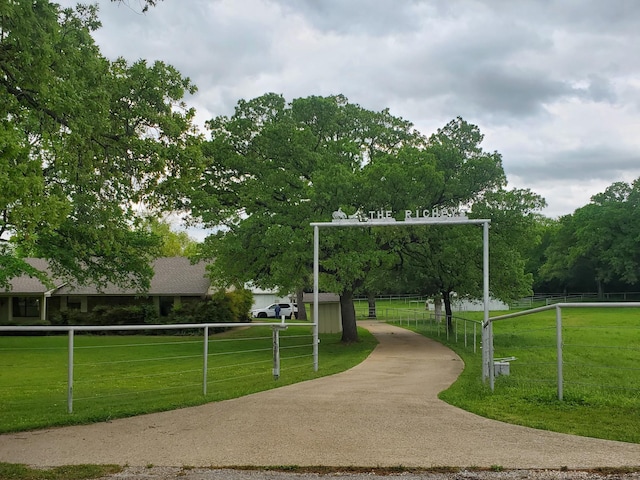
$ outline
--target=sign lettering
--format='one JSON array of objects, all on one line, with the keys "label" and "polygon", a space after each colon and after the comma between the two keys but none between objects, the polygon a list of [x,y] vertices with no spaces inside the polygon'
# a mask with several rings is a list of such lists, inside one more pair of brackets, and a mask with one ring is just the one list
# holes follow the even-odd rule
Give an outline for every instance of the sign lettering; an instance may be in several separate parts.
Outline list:
[{"label": "sign lettering", "polygon": [[[434,207],[430,209],[420,209],[410,210],[408,209],[404,211],[404,221],[408,222],[415,221],[423,221],[430,218],[439,220],[454,219],[467,219],[467,216],[459,208],[453,207]],[[372,210],[368,211],[368,216],[362,214],[359,209],[354,215],[346,215],[340,208],[336,211],[332,213],[332,222],[348,223],[369,222],[396,222],[395,216],[393,211],[382,208],[377,210]]]}]

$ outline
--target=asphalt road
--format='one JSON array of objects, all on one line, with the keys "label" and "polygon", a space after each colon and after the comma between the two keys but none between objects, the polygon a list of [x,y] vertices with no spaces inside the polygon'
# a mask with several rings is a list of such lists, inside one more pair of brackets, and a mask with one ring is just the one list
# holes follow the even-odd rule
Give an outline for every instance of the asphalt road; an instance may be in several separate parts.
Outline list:
[{"label": "asphalt road", "polygon": [[377,322],[364,322],[381,343],[364,362],[347,372],[236,399],[201,406],[83,426],[68,427],[0,436],[0,461],[41,466],[93,463],[108,463],[141,467],[150,465],[172,467],[211,467],[295,465],[431,467],[435,466],[488,467],[499,465],[506,469],[544,469],[640,466],[640,445],[587,438],[536,430],[486,419],[451,406],[439,400],[436,395],[455,380],[463,368],[462,360],[450,350],[433,341],[403,329]]}]

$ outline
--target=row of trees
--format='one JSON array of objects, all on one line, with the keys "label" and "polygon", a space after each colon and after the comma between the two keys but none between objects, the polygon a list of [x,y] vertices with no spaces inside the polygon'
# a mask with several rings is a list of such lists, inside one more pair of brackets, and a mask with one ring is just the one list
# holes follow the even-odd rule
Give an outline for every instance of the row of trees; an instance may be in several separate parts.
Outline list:
[{"label": "row of trees", "polygon": [[[327,221],[339,207],[346,213],[464,208],[471,218],[491,218],[491,294],[505,301],[531,293],[534,277],[567,284],[589,267],[601,284],[617,277],[635,283],[637,255],[620,256],[637,238],[630,224],[627,244],[618,244],[615,218],[635,218],[617,208],[637,204],[637,186],[616,185],[575,214],[555,223],[538,215],[545,201],[530,190],[508,189],[500,153],[483,151],[481,130],[458,117],[427,137],[409,122],[387,111],[370,111],[340,96],[298,98],[289,102],[276,93],[239,101],[233,114],[208,121],[209,138],[199,134],[193,122],[195,112],[184,103],[184,95],[195,92],[195,86],[168,64],[105,59],[90,36],[99,25],[96,6],[63,9],[47,0],[14,1],[0,3],[0,261],[0,286],[19,273],[38,275],[23,259],[26,255],[48,258],[57,274],[69,276],[80,282],[132,284],[143,290],[149,282],[151,257],[172,252],[211,260],[210,274],[220,286],[251,284],[300,294],[311,285],[312,221]],[[321,237],[321,289],[341,294],[344,341],[357,340],[353,296],[396,290],[441,298],[450,317],[450,295],[480,297],[482,285],[482,236],[477,226],[417,227],[406,228],[333,229]],[[157,217],[176,210],[216,231],[196,248],[189,239],[172,233]]]},{"label": "row of trees", "polygon": [[618,292],[638,289],[637,284],[640,277],[640,178],[631,183],[615,182],[603,192],[593,196],[590,203],[555,221],[547,220],[539,224],[543,242],[531,253],[529,269],[537,274],[535,287],[541,291],[572,292],[597,292],[601,297],[605,290]]}]

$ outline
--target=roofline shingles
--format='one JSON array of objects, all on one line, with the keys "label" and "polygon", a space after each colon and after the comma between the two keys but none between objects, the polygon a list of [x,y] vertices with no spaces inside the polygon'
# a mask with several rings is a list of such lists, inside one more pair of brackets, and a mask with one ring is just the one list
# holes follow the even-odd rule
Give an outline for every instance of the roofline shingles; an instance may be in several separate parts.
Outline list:
[{"label": "roofline shingles", "polygon": [[[209,293],[210,282],[206,275],[206,266],[203,262],[192,264],[187,257],[165,257],[156,259],[153,263],[154,275],[150,283],[150,287],[147,291],[141,292],[131,289],[124,289],[110,283],[101,290],[92,285],[76,286],[54,280],[58,287],[53,295],[107,295],[134,296],[138,295],[195,296],[205,296]],[[24,275],[14,279],[10,282],[12,287],[8,293],[13,295],[43,293],[51,290],[37,279]],[[30,264],[40,270],[50,274],[47,261],[43,259],[26,259]]]}]

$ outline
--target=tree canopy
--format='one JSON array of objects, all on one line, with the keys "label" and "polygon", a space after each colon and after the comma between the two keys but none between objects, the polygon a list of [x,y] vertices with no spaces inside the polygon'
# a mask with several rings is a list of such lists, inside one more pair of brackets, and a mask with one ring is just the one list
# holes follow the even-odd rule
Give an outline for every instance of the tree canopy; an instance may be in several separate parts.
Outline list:
[{"label": "tree canopy", "polygon": [[[309,284],[312,258],[312,231],[308,222],[330,220],[333,212],[340,208],[348,214],[361,215],[381,209],[404,213],[405,209],[471,206],[482,200],[488,208],[499,210],[526,197],[525,192],[502,193],[500,199],[496,196],[506,182],[499,153],[481,150],[482,135],[477,127],[457,118],[428,138],[416,131],[410,122],[391,115],[388,110],[369,111],[341,96],[299,98],[287,103],[281,95],[267,94],[251,100],[239,102],[233,115],[216,117],[210,121],[211,139],[203,145],[208,164],[205,173],[191,191],[190,204],[193,214],[211,226],[224,226],[205,241],[204,256],[216,259],[211,275],[226,282],[240,284],[250,281],[262,287],[278,287],[286,291],[300,290]],[[363,290],[380,269],[391,270],[402,248],[409,249],[415,240],[401,233],[365,228],[323,232],[321,244],[321,288],[341,294],[344,341],[357,339],[353,295]],[[464,258],[465,245],[443,237],[442,246],[456,251],[450,258]],[[461,287],[462,271],[458,278],[448,278],[447,292]],[[535,209],[543,202],[531,193],[527,207]]]},{"label": "tree canopy", "polygon": [[604,192],[594,195],[590,203],[576,210],[573,214],[562,217],[553,231],[551,239],[545,253],[545,261],[540,270],[541,277],[547,280],[557,280],[566,288],[585,288],[585,279],[602,294],[606,285],[636,285],[640,278],[640,250],[637,245],[640,238],[640,178],[631,184],[617,182],[608,187]]},{"label": "tree canopy", "polygon": [[69,275],[78,281],[111,282],[146,287],[151,272],[147,261],[158,252],[159,239],[140,224],[135,205],[143,204],[153,211],[171,209],[178,205],[182,184],[197,164],[200,152],[193,122],[194,113],[182,100],[186,93],[195,91],[195,86],[174,68],[161,62],[150,64],[143,60],[130,63],[121,58],[111,62],[103,56],[92,38],[92,32],[100,26],[96,6],[78,6],[74,11],[45,0],[18,1],[0,3],[0,285],[7,285],[7,279],[21,273],[36,274],[21,258],[31,255],[47,258],[58,275]]},{"label": "tree canopy", "polygon": [[[456,118],[429,138],[421,163],[433,165],[434,173],[430,182],[412,177],[412,169],[401,164],[404,177],[397,182],[410,192],[410,197],[402,200],[413,206],[418,198],[422,203],[415,206],[429,209],[434,207],[467,208],[469,218],[491,219],[490,240],[490,293],[496,299],[511,300],[531,293],[532,275],[525,270],[525,260],[531,247],[537,240],[534,234],[536,212],[546,205],[543,198],[528,190],[505,190],[506,180],[501,163],[501,156],[496,152],[484,152],[481,146],[483,138],[478,127]],[[390,240],[398,257],[397,263],[392,270],[395,274],[385,276],[391,282],[396,282],[405,294],[410,292],[443,300],[448,319],[451,318],[451,298],[454,293],[460,298],[482,298],[483,276],[482,234],[477,226],[454,225],[434,226],[414,227],[395,232]]]},{"label": "tree canopy", "polygon": [[[215,258],[214,277],[237,283],[252,281],[260,287],[279,287],[286,291],[300,290],[310,283],[312,255],[312,231],[309,226],[310,220],[328,220],[339,206],[355,206],[364,195],[363,165],[375,163],[379,157],[397,153],[404,146],[424,144],[424,140],[407,121],[392,116],[387,110],[373,112],[351,103],[343,96],[299,98],[287,103],[281,95],[267,94],[252,100],[239,102],[233,115],[217,117],[209,122],[212,134],[204,149],[209,165],[201,181],[193,190],[191,198],[192,212],[210,226],[223,225],[223,229],[205,241],[208,257]],[[367,268],[352,253],[350,270],[342,263],[340,286],[335,283],[337,276],[325,277],[324,282],[333,281],[332,287],[339,293],[353,290],[353,285]],[[370,256],[358,256],[363,263],[376,261]],[[364,208],[376,202],[372,197]],[[340,232],[343,244],[347,234]],[[329,269],[330,261],[323,265]]]}]

